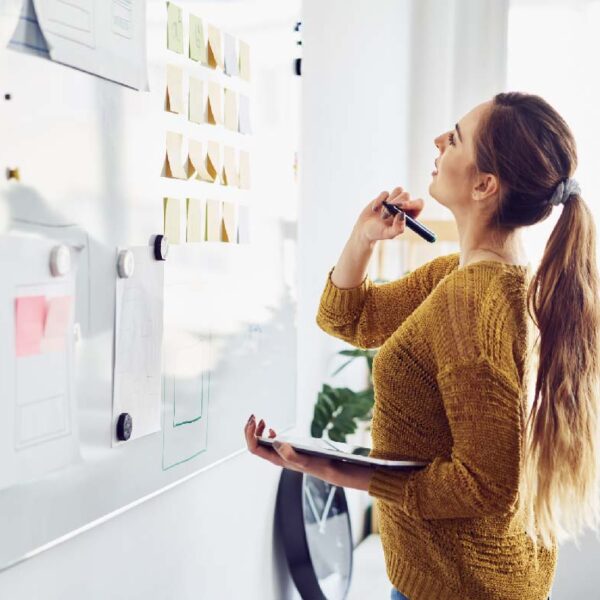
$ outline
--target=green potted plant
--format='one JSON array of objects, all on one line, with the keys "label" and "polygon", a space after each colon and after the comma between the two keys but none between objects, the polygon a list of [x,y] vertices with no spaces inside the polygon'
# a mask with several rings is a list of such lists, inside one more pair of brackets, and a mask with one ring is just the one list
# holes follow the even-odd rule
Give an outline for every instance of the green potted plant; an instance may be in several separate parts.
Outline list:
[{"label": "green potted plant", "polygon": [[324,434],[333,441],[345,442],[347,435],[355,432],[359,421],[370,421],[372,417],[372,411],[374,400],[372,377],[372,365],[377,349],[354,349],[338,351],[339,355],[351,357],[333,372],[333,377],[356,359],[362,357],[366,358],[369,374],[367,388],[359,391],[354,391],[345,387],[336,388],[324,383],[322,389],[318,394],[317,401],[315,405],[313,419],[311,423],[311,436],[321,438]]}]

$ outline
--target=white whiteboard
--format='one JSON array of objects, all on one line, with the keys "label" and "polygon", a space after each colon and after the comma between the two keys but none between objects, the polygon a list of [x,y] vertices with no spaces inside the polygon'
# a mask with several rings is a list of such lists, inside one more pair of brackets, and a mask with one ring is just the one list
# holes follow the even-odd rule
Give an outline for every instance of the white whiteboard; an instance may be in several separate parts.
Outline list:
[{"label": "white whiteboard", "polygon": [[[191,2],[178,4],[251,43],[253,78],[247,89],[251,100],[252,136],[242,136],[220,129],[221,140],[249,151],[252,157],[252,189],[243,191],[200,181],[188,182],[162,178],[166,129],[202,138],[211,126],[194,124],[164,111],[166,63],[175,63],[197,76],[225,82],[225,77],[165,49],[166,13],[164,1],[147,1],[147,30],[149,93],[139,92],[46,60],[9,51],[0,54],[3,89],[12,99],[2,102],[0,114],[2,164],[20,169],[21,182],[4,182],[0,191],[11,212],[12,231],[1,239],[0,334],[0,379],[3,391],[13,389],[17,366],[12,333],[16,285],[42,284],[50,250],[59,242],[69,245],[74,262],[73,281],[62,282],[76,295],[73,321],[80,326],[80,337],[73,337],[70,447],[62,464],[43,474],[14,472],[14,484],[0,489],[0,568],[7,567],[68,536],[245,449],[242,428],[250,412],[269,417],[270,425],[282,432],[294,425],[296,397],[296,292],[293,268],[296,231],[297,194],[293,166],[296,147],[296,85],[291,67],[294,48],[292,28],[289,39],[271,38],[267,15],[244,9],[245,2]],[[251,207],[250,244],[204,243],[172,245],[164,267],[164,326],[161,431],[115,445],[112,401],[117,248],[148,246],[152,236],[163,231],[163,196],[182,198],[191,196],[232,201]],[[14,438],[13,424],[4,418],[14,410],[16,397],[2,394],[0,425],[5,439]],[[0,470],[17,449],[7,443],[1,447]]]}]

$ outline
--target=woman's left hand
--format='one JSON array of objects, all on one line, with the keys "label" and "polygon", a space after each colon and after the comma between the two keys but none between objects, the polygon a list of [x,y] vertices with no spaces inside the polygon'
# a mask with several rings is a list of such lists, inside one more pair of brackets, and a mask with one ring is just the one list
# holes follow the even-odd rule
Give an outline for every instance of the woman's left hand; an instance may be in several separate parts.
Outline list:
[{"label": "woman's left hand", "polygon": [[[248,449],[252,453],[278,466],[308,474],[334,485],[367,491],[372,474],[371,467],[338,462],[326,458],[299,453],[295,451],[291,445],[284,442],[276,442],[274,449],[260,445],[257,440],[257,436],[262,436],[266,425],[262,418],[257,425],[254,415],[251,415],[244,429]],[[269,429],[269,437],[273,439],[276,435],[274,430]]]}]

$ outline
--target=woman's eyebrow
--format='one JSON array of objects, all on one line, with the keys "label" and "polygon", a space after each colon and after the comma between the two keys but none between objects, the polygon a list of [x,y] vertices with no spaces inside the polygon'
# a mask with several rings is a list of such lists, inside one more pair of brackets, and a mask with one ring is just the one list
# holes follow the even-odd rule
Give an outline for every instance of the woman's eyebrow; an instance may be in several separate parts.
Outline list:
[{"label": "woman's eyebrow", "polygon": [[462,144],[463,140],[462,137],[458,123],[456,123],[455,126],[456,130],[458,134],[458,136]]}]

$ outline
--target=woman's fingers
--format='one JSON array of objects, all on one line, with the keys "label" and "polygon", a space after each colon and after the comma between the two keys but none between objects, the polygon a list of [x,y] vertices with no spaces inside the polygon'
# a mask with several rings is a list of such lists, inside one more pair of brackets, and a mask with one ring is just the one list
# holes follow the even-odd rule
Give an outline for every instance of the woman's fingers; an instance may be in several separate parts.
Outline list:
[{"label": "woman's fingers", "polygon": [[256,421],[254,415],[251,415],[246,424],[244,428],[244,432],[248,449],[252,453],[257,453],[257,450],[260,448],[257,440],[255,435],[256,429]]},{"label": "woman's fingers", "polygon": [[330,472],[332,460],[326,458],[307,455],[296,451],[290,444],[283,442],[274,442],[274,447],[284,462],[285,468],[310,474],[321,479],[327,480],[327,474]]},{"label": "woman's fingers", "polygon": [[389,193],[385,191],[380,193],[371,203],[371,210],[374,212],[382,211],[382,217],[386,218],[392,215],[383,206],[383,200],[390,204],[400,205],[402,203],[403,207],[410,211],[416,211],[417,215],[424,207],[424,201],[420,198],[411,199],[409,191],[405,191],[403,187],[397,186]]},{"label": "woman's fingers", "polygon": [[283,442],[275,442],[274,445],[275,449],[281,458],[290,466],[300,469],[306,468],[309,461],[309,456],[301,454],[295,451],[291,445]]},{"label": "woman's fingers", "polygon": [[403,187],[397,187],[392,190],[389,197],[388,201],[391,205],[403,200],[409,199],[410,195],[408,191],[404,191]]},{"label": "woman's fingers", "polygon": [[405,219],[404,215],[396,214],[386,233],[390,238],[394,238],[404,232],[405,228]]},{"label": "woman's fingers", "polygon": [[[258,428],[256,422],[255,417],[252,415],[245,425],[244,431],[248,450],[253,454],[271,462],[278,466],[284,466],[284,462],[275,450],[258,444],[256,437]],[[261,418],[262,427],[264,430],[264,422]]]},{"label": "woman's fingers", "polygon": [[[272,449],[258,443],[257,436],[261,436],[265,428],[265,422],[261,418],[257,425],[255,415],[251,415],[244,428],[245,435],[248,448],[251,453],[272,463],[278,466],[289,469],[312,474],[318,477],[325,477],[331,465],[331,460],[318,457],[310,456],[297,452],[289,443],[274,441]],[[269,438],[276,438],[276,432],[271,428],[269,428]]]},{"label": "woman's fingers", "polygon": [[373,212],[377,212],[381,209],[382,203],[385,200],[389,197],[389,193],[387,191],[383,191],[372,201],[371,205],[371,209]]},{"label": "woman's fingers", "polygon": [[424,206],[424,200],[421,198],[414,198],[414,199],[406,201],[406,204],[403,206],[403,210],[405,210],[412,216],[416,216],[423,210]]}]

